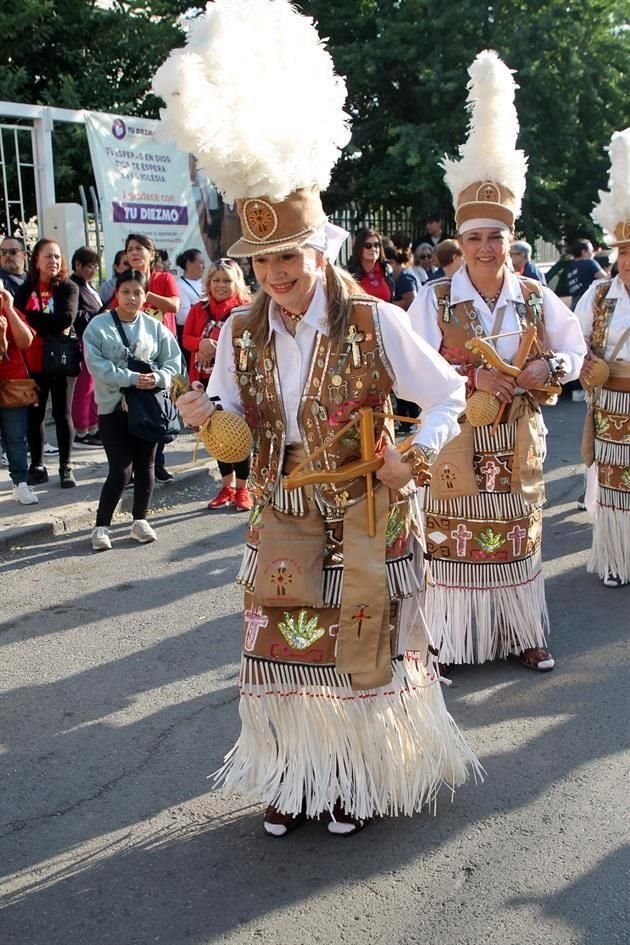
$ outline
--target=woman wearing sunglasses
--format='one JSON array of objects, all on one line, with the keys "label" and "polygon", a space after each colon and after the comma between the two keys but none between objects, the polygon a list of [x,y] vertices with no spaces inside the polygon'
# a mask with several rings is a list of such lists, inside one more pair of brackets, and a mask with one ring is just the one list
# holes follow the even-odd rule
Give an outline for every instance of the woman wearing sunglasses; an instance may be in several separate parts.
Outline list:
[{"label": "woman wearing sunglasses", "polygon": [[394,274],[390,263],[386,261],[381,237],[375,230],[368,228],[363,228],[356,234],[353,245],[351,258],[348,264],[347,269],[354,277],[366,294],[387,302],[392,302],[395,292],[395,283]]}]

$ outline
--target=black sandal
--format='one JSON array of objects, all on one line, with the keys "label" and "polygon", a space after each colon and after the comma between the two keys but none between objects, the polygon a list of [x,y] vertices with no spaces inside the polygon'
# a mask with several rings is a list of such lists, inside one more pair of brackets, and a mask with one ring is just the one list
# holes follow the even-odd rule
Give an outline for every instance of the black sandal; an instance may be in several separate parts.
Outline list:
[{"label": "black sandal", "polygon": [[296,815],[282,812],[272,805],[269,805],[264,815],[263,822],[263,829],[267,835],[276,838],[284,837],[289,833],[303,825],[307,819],[305,812],[303,811]]},{"label": "black sandal", "polygon": [[348,837],[353,836],[371,823],[372,818],[360,819],[353,817],[345,812],[338,801],[333,808],[330,821],[327,826],[328,832],[335,836],[342,837]]}]

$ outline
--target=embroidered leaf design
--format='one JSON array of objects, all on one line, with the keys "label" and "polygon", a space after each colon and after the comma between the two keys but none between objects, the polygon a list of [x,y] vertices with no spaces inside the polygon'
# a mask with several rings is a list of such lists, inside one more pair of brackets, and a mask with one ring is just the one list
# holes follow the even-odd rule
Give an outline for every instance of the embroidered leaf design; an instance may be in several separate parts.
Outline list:
[{"label": "embroidered leaf design", "polygon": [[600,411],[596,411],[594,415],[594,425],[596,436],[604,433],[608,430],[610,425],[609,421]]},{"label": "embroidered leaf design", "polygon": [[621,476],[621,483],[624,488],[630,490],[630,467],[625,467]]},{"label": "embroidered leaf design", "polygon": [[389,515],[386,530],[386,545],[389,549],[405,531],[405,520],[400,511],[399,506],[394,506]]},{"label": "embroidered leaf design", "polygon": [[284,620],[278,624],[278,628],[291,648],[300,651],[306,649],[325,635],[326,631],[318,626],[318,615],[309,618],[307,610],[301,610],[296,618],[287,612],[284,613]]},{"label": "embroidered leaf design", "polygon": [[483,551],[489,554],[495,553],[506,541],[505,537],[493,531],[491,527],[484,531],[475,539]]}]

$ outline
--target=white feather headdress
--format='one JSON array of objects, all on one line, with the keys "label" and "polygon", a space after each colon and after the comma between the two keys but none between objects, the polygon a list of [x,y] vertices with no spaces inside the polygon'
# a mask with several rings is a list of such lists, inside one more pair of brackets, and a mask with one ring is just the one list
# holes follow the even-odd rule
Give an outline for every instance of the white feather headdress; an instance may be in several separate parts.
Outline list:
[{"label": "white feather headdress", "polygon": [[[630,241],[630,127],[622,131],[613,133],[609,149],[611,164],[609,175],[609,191],[598,191],[599,202],[592,211],[592,218],[604,231],[608,243]],[[627,236],[623,230],[628,227]]]},{"label": "white feather headdress", "polygon": [[227,201],[265,196],[279,202],[294,190],[314,185],[325,190],[342,147],[350,141],[349,116],[342,110],[347,94],[344,80],[335,74],[334,65],[310,18],[303,16],[286,0],[217,0],[206,5],[206,12],[191,23],[185,48],[173,50],[153,79],[153,91],[167,103],[161,114],[164,132],[183,149],[193,153]]},{"label": "white feather headdress", "polygon": [[455,205],[461,193],[474,183],[490,181],[508,190],[514,196],[514,216],[519,216],[524,193],[527,159],[523,151],[516,148],[519,125],[514,101],[517,85],[510,70],[494,50],[483,50],[469,67],[467,107],[470,112],[468,140],[459,148],[460,160],[453,160],[445,156],[441,164],[445,171],[445,182],[451,191]]}]

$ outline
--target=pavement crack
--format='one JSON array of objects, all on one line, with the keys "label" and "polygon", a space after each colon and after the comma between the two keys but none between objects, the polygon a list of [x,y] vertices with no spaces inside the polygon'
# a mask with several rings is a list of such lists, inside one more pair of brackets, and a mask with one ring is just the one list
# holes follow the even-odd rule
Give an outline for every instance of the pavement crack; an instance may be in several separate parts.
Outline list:
[{"label": "pavement crack", "polygon": [[151,744],[146,749],[144,758],[137,765],[125,769],[116,776],[103,784],[98,790],[87,796],[78,799],[72,803],[60,809],[7,823],[4,830],[0,831],[0,839],[7,837],[30,827],[58,817],[62,817],[72,813],[84,805],[98,800],[114,788],[127,777],[136,775],[147,767],[176,728],[191,721],[208,710],[220,708],[239,698],[238,692],[223,700],[205,705],[178,719],[158,734]]}]

